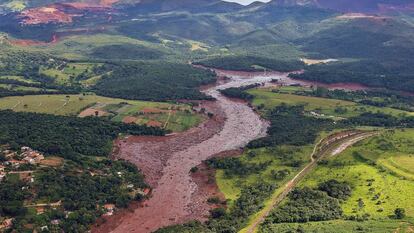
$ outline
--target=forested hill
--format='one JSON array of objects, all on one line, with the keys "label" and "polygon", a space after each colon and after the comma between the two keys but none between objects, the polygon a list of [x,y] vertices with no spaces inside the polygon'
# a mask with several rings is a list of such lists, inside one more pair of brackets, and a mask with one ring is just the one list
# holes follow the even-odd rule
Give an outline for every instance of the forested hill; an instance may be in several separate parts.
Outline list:
[{"label": "forested hill", "polygon": [[[100,8],[86,1],[84,5],[62,4],[52,4],[41,1],[25,2],[20,10],[15,9],[12,13],[0,15],[0,31],[5,33],[2,40],[2,49],[7,47],[18,47],[22,44],[34,44],[41,50],[57,56],[71,59],[117,61],[152,61],[154,65],[141,64],[141,72],[125,77],[119,69],[115,69],[113,73],[99,74],[103,78],[89,85],[92,90],[107,96],[153,100],[199,99],[207,98],[196,90],[199,86],[213,80],[210,76],[180,65],[171,75],[172,79],[165,81],[165,75],[171,71],[171,63],[185,64],[189,61],[200,61],[213,67],[241,70],[271,69],[285,71],[304,69],[305,73],[297,78],[327,82],[357,82],[376,87],[386,87],[391,89],[410,91],[414,90],[411,65],[414,61],[414,16],[407,0],[392,1],[384,0],[349,1],[303,0],[274,0],[268,3],[255,3],[247,6],[215,0],[184,1],[146,0],[137,2],[121,1]],[[300,62],[301,58],[339,60],[334,64],[305,66]],[[55,9],[58,15],[42,12],[46,9]],[[199,77],[204,76],[198,81],[189,77],[190,72]],[[37,67],[29,71],[36,76]],[[151,87],[151,92],[145,91],[147,86]],[[148,67],[155,71],[145,72]],[[108,86],[116,87],[109,91]],[[173,84],[180,84],[179,88]]]}]

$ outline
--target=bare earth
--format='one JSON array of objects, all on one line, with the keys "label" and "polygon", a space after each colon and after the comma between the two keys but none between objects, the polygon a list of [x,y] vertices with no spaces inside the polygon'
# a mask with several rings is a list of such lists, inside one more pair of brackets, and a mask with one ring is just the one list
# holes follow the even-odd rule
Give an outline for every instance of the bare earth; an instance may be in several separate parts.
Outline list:
[{"label": "bare earth", "polygon": [[215,116],[197,127],[185,132],[165,137],[130,137],[117,143],[117,150],[116,157],[129,160],[138,166],[146,176],[146,179],[153,188],[152,197],[146,201],[143,208],[137,208],[132,212],[125,215],[119,222],[109,222],[95,229],[94,232],[113,232],[117,233],[132,232],[144,233],[151,232],[165,226],[186,222],[190,220],[204,220],[210,207],[205,203],[206,196],[202,197],[198,194],[203,193],[192,178],[189,171],[193,167],[197,166],[210,157],[219,153],[244,147],[249,141],[265,136],[268,123],[264,121],[245,103],[229,99],[221,95],[218,90],[233,87],[241,86],[259,82],[268,82],[275,78],[286,78],[287,74],[275,73],[271,75],[242,76],[225,74],[218,72],[219,75],[225,75],[231,78],[225,83],[205,88],[204,92],[216,98],[215,102],[202,102],[201,107],[207,108],[207,112],[212,112]]}]

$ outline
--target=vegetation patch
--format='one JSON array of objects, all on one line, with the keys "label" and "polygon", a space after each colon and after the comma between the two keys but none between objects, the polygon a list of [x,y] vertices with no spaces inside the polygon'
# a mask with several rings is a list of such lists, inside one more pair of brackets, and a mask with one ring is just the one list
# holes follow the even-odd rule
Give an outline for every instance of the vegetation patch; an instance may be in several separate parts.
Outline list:
[{"label": "vegetation patch", "polygon": [[[46,229],[69,232],[85,232],[101,215],[112,215],[117,208],[124,208],[133,200],[140,200],[145,197],[145,191],[148,187],[139,171],[134,165],[124,161],[112,161],[108,159],[102,159],[98,160],[92,157],[85,157],[81,159],[67,160],[55,156],[46,158],[39,161],[27,163],[26,158],[20,159],[28,154],[20,153],[20,149],[14,152],[9,148],[0,148],[1,163],[4,169],[1,173],[6,176],[1,180],[0,191],[0,211],[2,218],[12,220],[13,229],[20,232],[38,231]],[[23,150],[31,150],[26,148]]]},{"label": "vegetation patch", "polygon": [[[144,125],[152,121],[156,121],[161,123],[160,127],[164,127],[169,130],[176,131],[183,131],[199,124],[204,118],[202,115],[195,113],[189,105],[183,104],[178,104],[129,100],[119,99],[99,96],[89,93],[78,95],[36,95],[28,96],[8,97],[0,98],[0,109],[5,110],[9,109],[18,112],[26,112],[43,113],[67,116],[78,116],[82,117],[91,116],[104,116],[112,121],[130,123],[134,123]],[[149,112],[145,110],[151,108],[157,110],[156,112]],[[132,121],[125,121],[125,117],[132,117]]]},{"label": "vegetation patch", "polygon": [[120,59],[141,60],[145,60],[158,59],[162,57],[163,53],[158,50],[139,45],[127,44],[121,44],[117,45],[110,45],[98,47],[92,50],[91,56],[96,58],[105,59],[116,59],[116,60]]},{"label": "vegetation patch", "polygon": [[286,222],[298,222],[321,221],[331,220],[340,218],[342,215],[342,210],[338,200],[334,198],[329,196],[324,192],[307,188],[302,189],[297,189],[293,191],[289,194],[288,200],[281,206],[275,209],[267,218],[267,221],[263,224],[272,224]]},{"label": "vegetation patch", "polygon": [[143,126],[122,124],[96,118],[83,118],[56,116],[44,114],[26,113],[18,113],[10,111],[0,111],[0,129],[1,127],[0,140],[0,144],[9,144],[15,149],[21,146],[29,146],[35,149],[51,155],[60,155],[69,158],[78,157],[79,154],[93,156],[107,156],[111,152],[112,146],[112,141],[121,133],[125,133],[135,135],[162,135],[165,133],[161,129]]},{"label": "vegetation patch", "polygon": [[157,101],[188,99],[208,99],[212,98],[201,93],[198,89],[199,86],[210,83],[215,81],[215,75],[210,71],[194,68],[189,65],[157,62],[153,63],[149,62],[131,63],[117,66],[109,75],[105,75],[97,83],[94,88],[97,94],[113,97],[128,99],[133,99]]},{"label": "vegetation patch", "polygon": [[269,58],[249,56],[227,56],[205,60],[200,61],[195,63],[208,67],[209,67],[227,70],[252,71],[274,70],[277,71],[286,72],[298,70],[302,69],[304,64],[299,60],[277,60]]}]

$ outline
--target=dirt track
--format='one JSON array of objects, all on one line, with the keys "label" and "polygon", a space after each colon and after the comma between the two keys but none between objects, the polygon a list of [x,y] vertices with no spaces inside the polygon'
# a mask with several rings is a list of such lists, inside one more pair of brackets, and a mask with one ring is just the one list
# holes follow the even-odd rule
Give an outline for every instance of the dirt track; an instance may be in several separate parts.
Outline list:
[{"label": "dirt track", "polygon": [[154,231],[161,227],[184,222],[195,219],[204,220],[208,212],[209,208],[198,195],[200,190],[190,175],[190,169],[198,165],[204,160],[218,153],[244,147],[249,141],[265,135],[268,123],[264,121],[245,103],[229,99],[221,95],[218,90],[227,88],[247,85],[259,82],[268,82],[275,78],[286,78],[286,74],[274,73],[270,75],[247,76],[234,74],[224,74],[232,79],[208,88],[202,91],[214,97],[218,101],[202,103],[201,107],[214,114],[213,118],[186,132],[166,137],[131,137],[118,143],[118,152],[116,157],[126,159],[134,163],[142,170],[153,189],[152,197],[145,203],[143,208],[138,208],[124,216],[120,221],[113,223],[109,219],[109,224],[105,224],[101,227],[94,230],[96,232],[113,232],[117,233],[132,232],[144,233]]},{"label": "dirt track", "polygon": [[281,192],[273,196],[270,205],[266,206],[260,213],[242,232],[245,233],[253,233],[257,232],[259,226],[270,213],[270,212],[280,204],[296,186],[299,182],[317,166],[317,162],[324,158],[337,155],[342,152],[349,147],[360,141],[375,135],[379,133],[375,132],[362,132],[356,131],[354,132],[349,131],[345,132],[339,133],[329,136],[329,137],[319,141],[315,146],[313,151],[310,157],[311,161],[294,177],[288,182],[286,184]]}]

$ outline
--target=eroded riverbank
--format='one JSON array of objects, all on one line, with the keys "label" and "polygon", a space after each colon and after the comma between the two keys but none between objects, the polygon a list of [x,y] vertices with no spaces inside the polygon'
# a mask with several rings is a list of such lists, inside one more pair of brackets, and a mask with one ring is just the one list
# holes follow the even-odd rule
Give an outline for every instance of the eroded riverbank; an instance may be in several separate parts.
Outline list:
[{"label": "eroded riverbank", "polygon": [[[199,187],[200,183],[191,176],[190,169],[197,166],[207,159],[222,152],[241,148],[254,139],[265,136],[268,124],[255,112],[245,102],[227,98],[220,94],[220,90],[232,87],[246,86],[257,83],[269,83],[273,80],[278,80],[277,85],[283,84],[288,85],[298,83],[298,81],[289,78],[287,73],[273,72],[245,72],[221,70],[216,70],[219,80],[215,85],[211,85],[201,88],[203,92],[216,98],[216,101],[206,101],[200,103],[200,108],[205,108],[207,112],[214,113],[212,117],[198,126],[185,132],[163,137],[130,137],[116,142],[118,150],[115,154],[116,158],[129,160],[138,166],[145,175],[147,181],[153,189],[152,196],[139,208],[135,208],[128,212],[124,211],[121,217],[109,218],[107,222],[92,231],[97,232],[137,232],[141,233],[152,232],[161,227],[182,223],[192,220],[205,220],[211,207],[205,203],[210,194],[204,191],[212,189],[210,195],[216,194],[220,190],[214,190],[215,185],[209,188]],[[337,88],[352,89],[347,85],[336,87]],[[312,83],[300,83],[302,85],[312,85]]]},{"label": "eroded riverbank", "polygon": [[[116,223],[104,224],[94,232],[137,232],[142,233],[151,232],[161,227],[184,222],[195,219],[204,220],[208,214],[209,206],[205,204],[207,196],[203,197],[197,196],[199,188],[190,175],[190,169],[200,164],[205,160],[220,152],[232,150],[243,147],[252,140],[265,136],[268,124],[245,103],[227,98],[221,95],[219,90],[231,87],[238,87],[257,83],[268,82],[276,78],[286,78],[287,74],[279,73],[271,75],[242,76],[225,74],[230,79],[204,89],[203,92],[216,98],[216,101],[201,103],[201,107],[214,114],[214,116],[197,127],[185,132],[165,137],[130,137],[117,143],[119,148],[116,157],[129,160],[135,164],[142,170],[153,189],[151,198],[144,203],[142,208],[137,208],[131,212],[126,214]],[[218,71],[218,75],[224,75]]]}]

